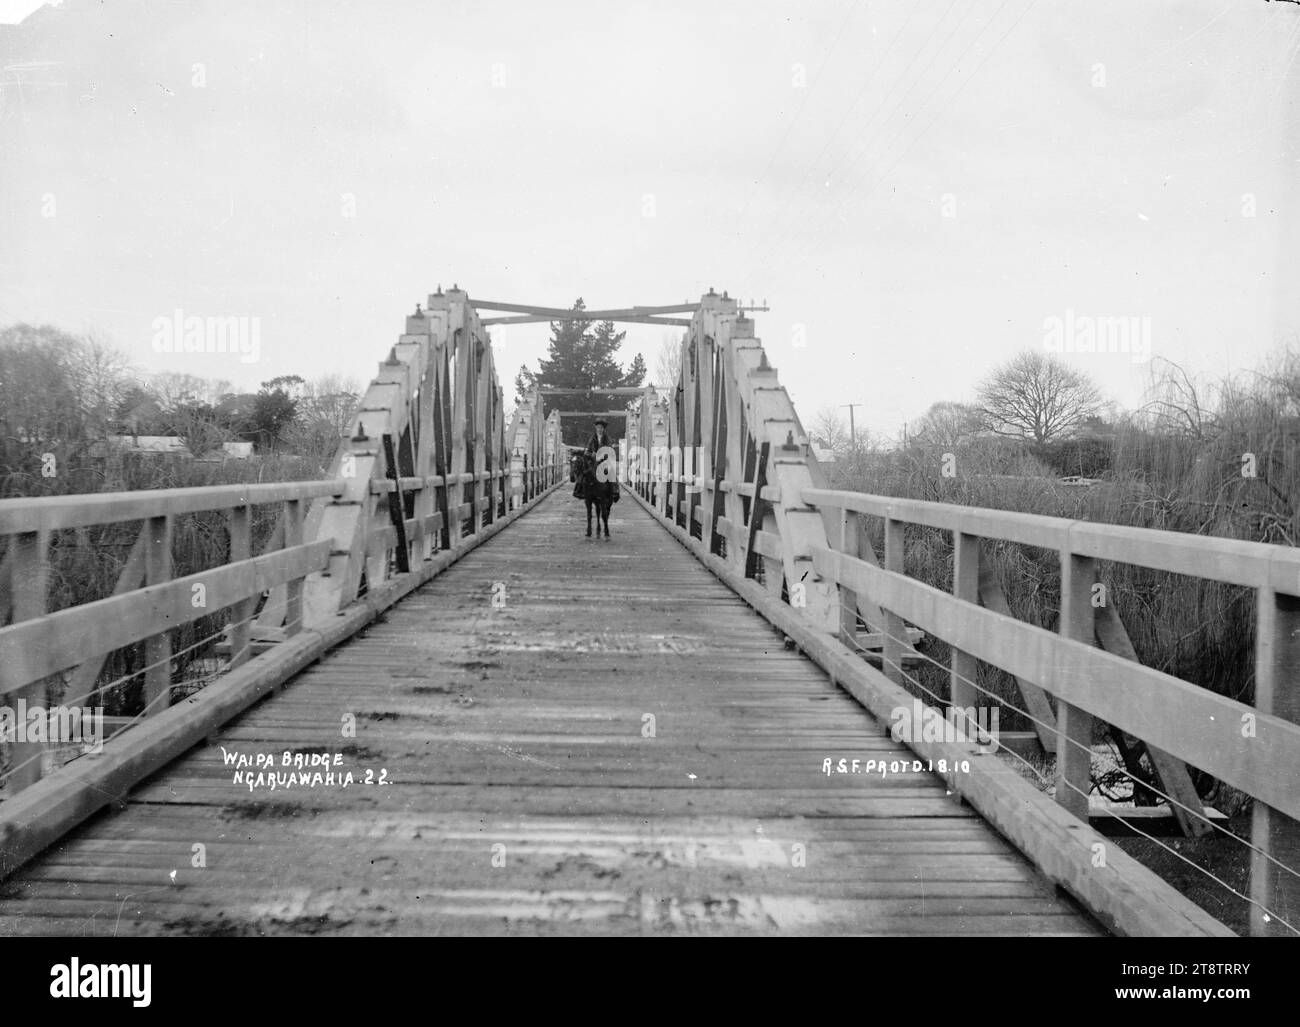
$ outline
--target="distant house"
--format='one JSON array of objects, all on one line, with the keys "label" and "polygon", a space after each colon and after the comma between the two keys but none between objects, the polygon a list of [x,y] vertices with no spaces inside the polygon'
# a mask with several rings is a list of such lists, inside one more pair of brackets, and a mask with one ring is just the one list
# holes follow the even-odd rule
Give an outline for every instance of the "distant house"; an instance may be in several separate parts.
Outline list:
[{"label": "distant house", "polygon": [[181,436],[122,435],[108,435],[105,440],[107,448],[114,451],[154,455],[165,455],[193,457]]},{"label": "distant house", "polygon": [[253,454],[253,443],[245,441],[229,441],[222,443],[221,448],[216,448],[208,451],[198,458],[202,462],[224,462],[230,459],[250,459]]},{"label": "distant house", "polygon": [[811,439],[810,444],[813,454],[819,463],[832,463],[836,461],[834,451],[823,445],[821,441],[816,439]]},{"label": "distant house", "polygon": [[1114,426],[1106,422],[1102,418],[1095,416],[1090,416],[1083,421],[1074,434],[1075,439],[1115,440],[1116,436]]}]

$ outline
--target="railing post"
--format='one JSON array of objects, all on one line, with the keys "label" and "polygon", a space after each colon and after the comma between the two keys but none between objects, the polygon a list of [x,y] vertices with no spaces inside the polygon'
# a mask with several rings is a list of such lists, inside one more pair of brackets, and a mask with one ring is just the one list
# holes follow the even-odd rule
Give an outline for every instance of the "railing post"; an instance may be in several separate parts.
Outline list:
[{"label": "railing post", "polygon": [[[883,610],[885,636],[882,647],[883,668],[888,678],[896,684],[902,685],[904,681],[903,660],[904,644],[906,640],[906,627],[902,618],[888,609]],[[888,516],[885,521],[885,570],[901,574],[905,572],[905,523]]]},{"label": "railing post", "polygon": [[[979,580],[980,538],[960,531],[954,531],[953,596],[977,606],[979,601]],[[951,652],[950,685],[950,705],[960,711],[982,705],[975,683],[979,664],[975,657],[954,647]],[[974,725],[968,725],[963,729],[968,737],[973,737],[968,729]]]},{"label": "railing post", "polygon": [[[169,630],[165,629],[145,639],[144,716],[152,716],[164,711],[168,707],[167,699],[171,684],[171,638]],[[146,519],[145,586],[160,584],[171,580],[173,573],[172,544],[172,516],[164,515]]]},{"label": "railing post", "polygon": [[[34,532],[15,535],[11,541],[13,559],[11,563],[12,611],[14,624],[46,614],[47,607],[48,559],[48,532]],[[11,763],[10,774],[5,781],[7,794],[11,795],[36,783],[42,777],[45,744],[39,741],[27,742],[10,742]],[[47,707],[46,678],[27,685],[8,696],[0,696],[4,700],[15,703],[20,699],[43,708]],[[14,717],[19,715],[15,708]]]},{"label": "railing post", "polygon": [[[1091,747],[1093,727],[1092,715],[1063,701],[1058,701],[1056,755],[1056,801],[1064,808],[1083,821],[1087,822],[1091,787]],[[1097,579],[1096,563],[1093,558],[1077,556],[1065,548],[1061,552],[1061,601],[1059,632],[1063,637],[1095,646],[1094,610],[1091,603],[1092,589]]]},{"label": "railing post", "polygon": [[[1257,799],[1252,810],[1250,910],[1250,934],[1256,936],[1277,936],[1293,934],[1280,920],[1300,929],[1300,878],[1275,864],[1300,871],[1300,823]],[[1255,708],[1259,713],[1268,714],[1293,722],[1300,721],[1300,598],[1264,588],[1258,590],[1255,684]],[[1254,735],[1242,726],[1243,744],[1249,744]],[[1288,768],[1277,768],[1283,774]]]},{"label": "railing post", "polygon": [[[842,638],[850,648],[855,647],[858,603],[856,592],[841,583],[839,587],[840,616],[839,621]],[[840,509],[840,530],[839,551],[850,557],[860,556],[859,540],[860,516],[854,511]]]},{"label": "railing post", "polygon": [[[230,670],[247,662],[250,655],[251,635],[251,621],[256,607],[257,597],[253,596],[234,604],[232,608],[230,638],[231,655],[229,664]],[[230,509],[227,514],[230,538],[230,563],[251,558],[251,507],[245,503]]]},{"label": "railing post", "polygon": [[[290,636],[298,634],[302,628],[304,578],[298,578],[287,582],[285,614],[285,635]],[[299,500],[288,500],[283,505],[284,548],[288,549],[303,544],[304,526],[303,502]]]}]

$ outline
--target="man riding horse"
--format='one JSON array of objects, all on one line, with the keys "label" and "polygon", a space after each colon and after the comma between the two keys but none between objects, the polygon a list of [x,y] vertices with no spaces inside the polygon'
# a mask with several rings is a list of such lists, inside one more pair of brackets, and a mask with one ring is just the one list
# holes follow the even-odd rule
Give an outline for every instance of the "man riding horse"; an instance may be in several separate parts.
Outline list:
[{"label": "man riding horse", "polygon": [[608,519],[611,507],[619,498],[617,479],[617,457],[606,431],[607,422],[602,418],[595,420],[595,430],[586,450],[575,455],[571,468],[570,480],[576,482],[574,497],[584,499],[587,511],[587,537],[591,536],[593,505],[597,516],[596,525],[598,538],[603,522],[605,538],[610,538]]}]

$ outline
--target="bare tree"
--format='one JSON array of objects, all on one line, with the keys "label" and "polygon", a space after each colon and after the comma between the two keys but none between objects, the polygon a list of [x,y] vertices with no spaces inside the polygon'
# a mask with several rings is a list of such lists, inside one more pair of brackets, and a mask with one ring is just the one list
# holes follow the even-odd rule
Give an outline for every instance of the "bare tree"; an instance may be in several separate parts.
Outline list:
[{"label": "bare tree", "polygon": [[0,330],[0,487],[6,495],[13,491],[5,476],[31,473],[38,476],[43,453],[55,453],[62,464],[68,455],[82,450],[89,441],[85,428],[85,417],[67,357],[79,344],[76,338],[52,326],[17,324]]},{"label": "bare tree", "polygon": [[349,427],[361,398],[361,387],[357,379],[339,374],[327,374],[303,384],[299,410],[302,418],[313,418],[324,422],[335,435],[340,437]]},{"label": "bare tree", "polygon": [[1146,401],[1139,412],[1146,415],[1152,429],[1165,434],[1182,435],[1201,442],[1214,433],[1216,416],[1208,406],[1204,387],[1180,365],[1158,356],[1152,363]]},{"label": "bare tree", "polygon": [[327,374],[308,382],[301,382],[298,387],[301,393],[292,427],[286,441],[295,452],[323,463],[331,457],[350,426],[360,401],[361,387],[356,379],[336,374]]},{"label": "bare tree", "polygon": [[136,382],[136,373],[125,354],[105,342],[92,332],[76,340],[76,344],[69,347],[66,357],[71,383],[77,395],[77,401],[84,415],[87,433],[93,437],[101,437],[106,434],[108,424],[114,417],[118,408]]},{"label": "bare tree", "polygon": [[202,457],[222,447],[225,442],[236,440],[237,434],[221,422],[213,413],[210,407],[197,405],[182,405],[168,414],[168,422],[173,432],[182,439],[187,448],[194,457]]},{"label": "bare tree", "polygon": [[996,434],[1043,443],[1069,437],[1090,417],[1095,416],[1101,405],[1100,392],[1090,378],[1056,358],[1035,350],[1027,350],[993,371],[978,387],[979,409]]},{"label": "bare tree", "polygon": [[229,381],[210,379],[182,372],[160,372],[149,376],[146,385],[149,391],[164,410],[171,411],[180,407],[198,403],[215,405],[232,390]]},{"label": "bare tree", "polygon": [[814,439],[836,454],[848,452],[850,440],[848,428],[834,407],[823,407],[817,411],[811,423],[810,433]]},{"label": "bare tree", "polygon": [[680,380],[682,363],[680,336],[671,332],[664,335],[656,361],[655,384],[661,390],[672,390]]},{"label": "bare tree", "polygon": [[909,436],[911,442],[924,446],[952,450],[976,437],[985,426],[985,419],[979,409],[971,405],[958,402],[943,401],[932,404],[912,426]]}]

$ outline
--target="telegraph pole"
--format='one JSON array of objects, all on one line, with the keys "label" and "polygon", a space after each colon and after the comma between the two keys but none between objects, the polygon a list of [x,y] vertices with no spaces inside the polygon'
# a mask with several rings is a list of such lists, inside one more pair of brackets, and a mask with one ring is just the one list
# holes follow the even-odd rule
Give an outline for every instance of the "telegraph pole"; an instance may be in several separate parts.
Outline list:
[{"label": "telegraph pole", "polygon": [[856,437],[854,413],[855,407],[864,404],[847,404],[845,405],[850,411],[850,423],[851,447],[856,453]]}]

